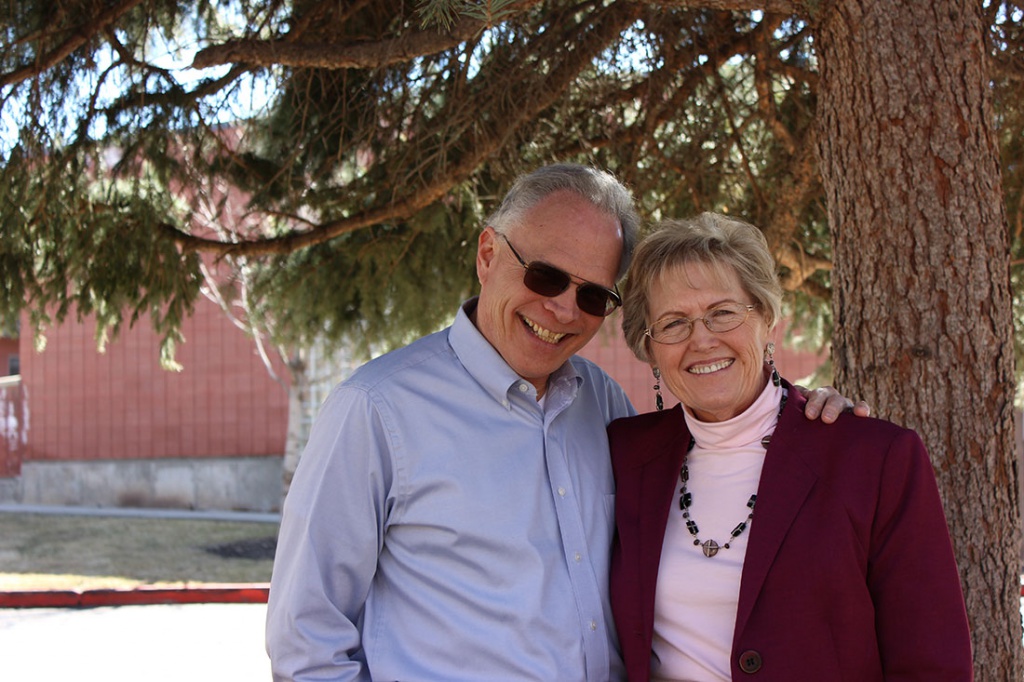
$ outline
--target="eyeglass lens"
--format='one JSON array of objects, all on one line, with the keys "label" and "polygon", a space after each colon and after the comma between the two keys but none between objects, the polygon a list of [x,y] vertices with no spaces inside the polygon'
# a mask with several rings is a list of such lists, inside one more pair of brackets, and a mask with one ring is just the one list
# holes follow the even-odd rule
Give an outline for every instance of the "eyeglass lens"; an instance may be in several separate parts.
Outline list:
[{"label": "eyeglass lens", "polygon": [[[535,293],[548,297],[557,296],[566,290],[571,283],[571,279],[568,274],[551,266],[541,263],[531,263],[525,266],[524,279],[525,286]],[[609,291],[590,283],[583,283],[578,286],[576,296],[578,306],[582,311],[595,316],[603,317],[609,314],[615,307],[617,303]]]},{"label": "eyeglass lens", "polygon": [[[533,292],[546,297],[556,297],[567,289],[572,282],[571,276],[564,271],[544,263],[534,262],[527,264],[513,246],[506,236],[502,235],[515,257],[524,269],[524,285]],[[603,317],[608,315],[620,304],[620,300],[614,292],[592,283],[584,282],[578,285],[576,295],[577,305],[581,311],[594,316]]]},{"label": "eyeglass lens", "polygon": [[650,327],[647,332],[654,341],[661,343],[678,343],[684,341],[692,334],[694,326],[698,321],[702,321],[709,331],[716,333],[722,333],[733,330],[743,323],[754,306],[739,304],[735,305],[725,305],[709,311],[702,317],[693,319],[680,317],[674,317],[661,320]]}]

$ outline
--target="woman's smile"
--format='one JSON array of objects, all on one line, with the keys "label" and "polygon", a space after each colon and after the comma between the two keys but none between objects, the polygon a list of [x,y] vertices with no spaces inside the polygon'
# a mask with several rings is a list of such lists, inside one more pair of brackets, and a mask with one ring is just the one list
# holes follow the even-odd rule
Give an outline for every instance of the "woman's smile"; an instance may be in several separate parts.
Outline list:
[{"label": "woman's smile", "polygon": [[736,416],[750,406],[765,386],[767,379],[763,352],[768,341],[768,327],[760,310],[752,310],[738,326],[723,332],[712,332],[703,320],[705,316],[730,305],[749,306],[752,298],[743,288],[735,271],[729,266],[716,267],[700,263],[686,263],[668,270],[654,283],[649,296],[650,320],[662,320],[676,317],[690,319],[692,326],[691,334],[679,343],[650,342],[650,352],[655,365],[660,369],[665,384],[693,415],[704,421],[722,421]]}]

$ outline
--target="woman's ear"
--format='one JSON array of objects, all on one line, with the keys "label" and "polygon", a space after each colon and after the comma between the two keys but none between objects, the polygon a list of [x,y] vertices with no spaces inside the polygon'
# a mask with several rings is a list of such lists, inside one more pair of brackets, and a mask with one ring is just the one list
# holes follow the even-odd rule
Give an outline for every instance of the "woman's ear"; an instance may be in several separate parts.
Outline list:
[{"label": "woman's ear", "polygon": [[781,338],[781,327],[780,320],[776,319],[772,325],[767,328],[766,338],[766,342],[772,342],[779,346]]}]

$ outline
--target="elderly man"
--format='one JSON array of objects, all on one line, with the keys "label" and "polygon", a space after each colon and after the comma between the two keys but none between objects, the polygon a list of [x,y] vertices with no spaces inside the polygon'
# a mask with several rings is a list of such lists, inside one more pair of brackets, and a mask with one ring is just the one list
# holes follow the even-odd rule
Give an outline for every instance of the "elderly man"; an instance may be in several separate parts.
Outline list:
[{"label": "elderly man", "polygon": [[[614,496],[605,425],[634,411],[621,388],[593,363],[575,356],[620,302],[615,283],[628,264],[639,222],[629,192],[609,174],[582,166],[554,165],[520,177],[478,238],[476,266],[481,292],[461,307],[451,327],[367,363],[333,391],[322,408],[286,500],[270,593],[266,642],[276,680],[560,680],[616,681],[624,677],[611,615],[607,588]],[[832,419],[847,403],[832,391],[813,394],[808,415]]]}]

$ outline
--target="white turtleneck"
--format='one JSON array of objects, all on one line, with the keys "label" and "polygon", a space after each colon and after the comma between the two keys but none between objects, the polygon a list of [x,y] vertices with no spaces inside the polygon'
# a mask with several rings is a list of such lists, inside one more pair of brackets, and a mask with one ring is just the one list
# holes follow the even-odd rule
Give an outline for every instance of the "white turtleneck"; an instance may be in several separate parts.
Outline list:
[{"label": "white turtleneck", "polygon": [[730,542],[730,533],[750,513],[746,503],[757,490],[766,451],[760,440],[775,430],[784,389],[769,383],[748,410],[723,422],[701,422],[684,409],[686,423],[696,443],[685,459],[689,470],[688,491],[691,495],[690,518],[697,524],[699,541],[715,540],[720,547],[729,541],[730,549],[722,549],[713,557],[706,557],[686,527],[677,499],[672,505],[665,534],[657,584],[651,669],[653,681],[710,682],[731,680],[730,657],[743,562],[750,533],[756,522],[756,511],[743,534]]}]

